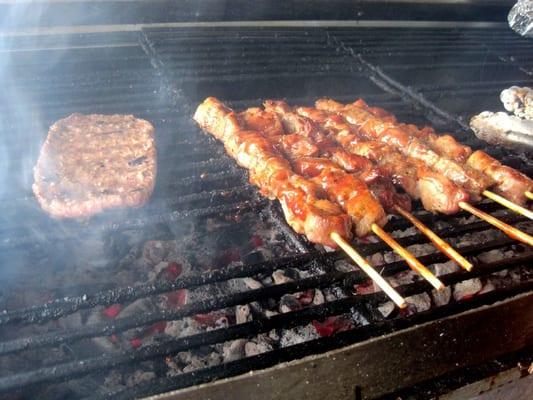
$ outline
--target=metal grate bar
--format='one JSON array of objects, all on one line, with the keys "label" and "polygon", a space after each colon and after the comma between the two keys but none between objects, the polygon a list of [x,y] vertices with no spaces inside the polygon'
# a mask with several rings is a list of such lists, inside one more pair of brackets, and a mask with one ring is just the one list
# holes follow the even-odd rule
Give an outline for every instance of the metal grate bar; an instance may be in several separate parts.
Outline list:
[{"label": "metal grate bar", "polygon": [[[312,307],[299,311],[275,316],[270,319],[259,320],[225,329],[211,332],[211,338],[206,340],[204,333],[188,338],[184,338],[165,345],[156,345],[148,347],[137,352],[124,352],[119,355],[106,355],[42,368],[34,371],[16,374],[5,378],[0,378],[0,392],[45,382],[53,382],[67,377],[72,378],[98,370],[110,369],[119,365],[152,359],[165,354],[171,355],[183,350],[206,344],[211,344],[221,341],[225,341],[244,336],[248,336],[278,328],[287,328],[309,322],[314,319],[345,312],[357,304],[380,301],[386,301],[386,296],[381,292],[373,294],[356,296],[341,300],[331,302],[326,305]],[[533,260],[533,252],[525,255],[488,264],[476,265],[476,269],[471,273],[467,274],[461,271],[445,275],[440,278],[448,285],[481,276],[500,271],[514,265],[523,265]],[[409,296],[432,289],[427,282],[421,281],[397,288],[403,296]],[[304,289],[306,285],[300,286],[304,282],[315,281],[308,287],[322,287],[321,277],[315,277],[276,286],[267,289],[280,288],[286,286],[293,286],[293,291]],[[336,280],[341,281],[348,273],[339,273]],[[157,321],[151,319],[142,324],[146,325]],[[117,320],[115,325],[120,326],[121,321]],[[258,289],[247,293],[251,293],[265,289]],[[249,301],[245,300],[237,304],[243,304]]]},{"label": "metal grate bar", "polygon": [[[43,323],[72,313],[82,309],[92,308],[97,305],[107,305],[129,301],[148,296],[184,288],[189,288],[219,281],[252,275],[262,271],[272,271],[283,266],[287,267],[301,265],[301,256],[296,256],[258,264],[259,267],[253,265],[219,271],[198,277],[150,285],[139,286],[134,288],[125,288],[65,299],[59,299],[46,305],[0,314],[0,326],[10,323]],[[436,233],[445,237],[450,237],[462,233],[471,232],[490,227],[486,222],[475,222],[470,224],[462,225],[450,229],[436,230]],[[427,238],[420,234],[401,238],[397,241],[404,246],[419,243],[427,243]],[[362,254],[366,255],[387,249],[384,243],[380,242],[366,245],[361,250]],[[196,216],[209,210],[216,215],[221,206],[215,206],[210,208],[183,212],[187,214],[192,213]],[[508,223],[513,223],[526,219],[512,214],[509,218],[501,218]],[[130,221],[129,226],[135,225],[135,221]],[[176,216],[178,212],[172,212],[170,216]],[[342,253],[334,252],[337,257]],[[316,256],[320,253],[308,253]],[[227,206],[222,206],[227,213]],[[305,256],[304,262],[310,260]]]},{"label": "metal grate bar", "polygon": [[[352,272],[332,272],[291,282],[206,300],[186,305],[175,311],[161,311],[115,320],[111,323],[105,323],[92,325],[57,333],[49,333],[0,343],[0,355],[12,353],[39,347],[59,345],[93,337],[106,336],[138,327],[147,326],[162,321],[176,320],[189,316],[269,298],[276,298],[286,294],[313,288],[320,288],[344,281],[350,282],[350,285],[367,281],[367,277],[360,270]],[[489,242],[482,245],[467,246],[458,249],[465,255],[472,255],[514,243],[510,240],[505,238]],[[407,269],[405,262],[399,261],[374,267],[378,270],[383,270],[383,276],[390,276],[396,273]],[[426,264],[447,261],[446,257],[440,253],[434,253],[429,255],[419,257],[420,261]],[[497,265],[510,268],[520,265],[514,262],[520,258],[513,258],[499,261]],[[161,283],[167,287],[173,287],[173,290],[184,288],[183,280],[178,281]],[[193,280],[194,286],[199,286],[193,277],[187,281]],[[426,285],[426,281],[418,281],[419,285]],[[272,272],[275,270],[270,267],[264,272]],[[480,271],[475,272],[483,274],[484,267],[480,267]],[[464,280],[476,275],[465,275]],[[123,301],[115,301],[109,304],[120,303]],[[234,274],[237,278],[243,275]]]},{"label": "metal grate bar", "polygon": [[216,366],[205,368],[201,370],[182,374],[171,378],[162,378],[117,392],[112,392],[102,396],[98,395],[89,398],[94,399],[129,399],[178,389],[244,373],[248,371],[266,368],[280,363],[337,348],[368,339],[377,335],[383,335],[413,325],[435,320],[464,311],[472,307],[478,307],[489,304],[532,289],[533,284],[529,282],[512,288],[503,289],[497,292],[491,292],[477,296],[469,302],[451,303],[432,310],[415,314],[409,317],[380,322],[370,325],[359,327],[346,332],[339,332],[335,336],[317,339],[308,342],[274,350],[268,353],[250,357]]}]

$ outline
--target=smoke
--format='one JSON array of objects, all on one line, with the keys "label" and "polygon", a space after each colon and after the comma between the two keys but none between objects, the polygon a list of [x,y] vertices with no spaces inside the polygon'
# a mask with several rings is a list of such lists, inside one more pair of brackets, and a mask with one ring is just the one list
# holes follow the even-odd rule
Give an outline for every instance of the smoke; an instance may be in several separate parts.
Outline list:
[{"label": "smoke", "polygon": [[[32,179],[32,170],[49,121],[43,118],[41,106],[47,102],[43,88],[47,83],[46,70],[59,63],[64,51],[46,52],[49,41],[48,37],[35,34],[24,34],[19,29],[23,22],[27,24],[27,15],[32,15],[33,23],[38,26],[44,2],[24,1],[7,1],[0,8],[3,12],[0,22],[0,81],[4,83],[0,96],[0,104],[2,112],[0,126],[0,201],[9,202],[27,196]],[[55,48],[64,48],[67,44],[65,39],[54,37]]]},{"label": "smoke", "polygon": [[[33,169],[50,124],[59,117],[54,106],[59,100],[55,90],[63,72],[68,49],[73,36],[61,35],[43,35],[23,29],[22,24],[28,14],[32,15],[32,24],[39,27],[40,11],[45,7],[42,2],[18,1],[0,3],[0,80],[3,84],[0,93],[0,262],[3,266],[0,272],[0,292],[7,292],[13,282],[23,283],[34,279],[36,286],[47,271],[54,276],[50,269],[63,272],[72,259],[67,252],[63,239],[73,237],[70,225],[54,221],[41,211],[32,191]],[[91,232],[90,237],[102,237],[101,233]]]}]

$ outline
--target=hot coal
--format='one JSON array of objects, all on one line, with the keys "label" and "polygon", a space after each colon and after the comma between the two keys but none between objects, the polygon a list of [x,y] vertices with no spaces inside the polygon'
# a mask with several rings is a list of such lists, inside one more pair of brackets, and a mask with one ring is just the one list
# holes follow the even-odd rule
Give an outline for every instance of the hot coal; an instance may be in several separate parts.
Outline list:
[{"label": "hot coal", "polygon": [[[220,268],[235,268],[243,264],[250,254],[260,254],[261,259],[277,258],[298,252],[266,222],[251,215],[243,215],[238,220],[239,231],[234,228],[235,221],[223,219],[207,219],[204,224],[190,225],[190,232],[177,238],[159,232],[156,239],[135,235],[128,236],[122,247],[114,274],[120,285],[142,284],[170,280],[195,275]],[[49,350],[45,349],[26,354],[31,358],[37,356],[51,364],[94,355],[95,351],[108,354],[118,354],[122,351],[133,352],[152,346],[202,333],[220,330],[329,303],[350,297],[379,291],[370,280],[358,282],[355,286],[346,281],[340,281],[332,285],[297,290],[280,296],[194,315],[174,321],[164,321],[104,337],[100,337]],[[369,324],[368,315],[354,307],[347,313],[316,318],[309,322],[290,328],[282,328],[221,343],[197,347],[152,360],[125,366],[119,369],[94,374],[76,381],[83,387],[90,385],[96,390],[118,390],[160,377],[177,375],[268,352],[272,350],[295,345]],[[41,330],[62,330],[118,320],[153,311],[173,310],[211,298],[277,286],[297,283],[302,280],[324,275],[334,270],[344,273],[357,273],[358,269],[349,259],[339,258],[331,268],[321,263],[313,262],[301,268],[281,268],[251,276],[167,293],[122,304],[116,304],[76,313],[41,327],[31,327],[25,334],[35,334]],[[375,318],[399,318],[453,302],[461,302],[488,291],[532,279],[531,274],[525,267],[469,280],[451,286],[440,292],[432,290],[406,297],[410,307],[400,313],[391,302],[380,302],[370,314]],[[499,232],[490,229],[449,238],[449,242],[456,246],[488,242],[502,236]],[[511,257],[525,250],[521,245],[511,244],[505,247],[477,254],[472,261],[486,263]],[[399,257],[390,250],[371,253],[367,258],[383,273],[387,272],[387,263],[399,261]],[[402,287],[420,281],[420,277],[407,268],[386,277],[393,286]],[[440,277],[459,270],[453,262],[445,261],[428,266]],[[11,356],[3,359],[3,370],[36,368]],[[432,244],[412,244],[408,249],[418,256],[435,253]],[[392,232],[398,238],[409,238],[417,232],[411,227]],[[444,230],[456,226],[457,220],[438,222],[438,229]],[[376,242],[373,237],[357,243],[359,249]],[[458,220],[461,225],[476,221],[471,217]],[[231,233],[241,232],[234,238],[224,233],[229,226]],[[9,293],[4,298],[17,299],[16,293]],[[521,227],[526,230],[531,229],[531,225],[527,223]]]}]

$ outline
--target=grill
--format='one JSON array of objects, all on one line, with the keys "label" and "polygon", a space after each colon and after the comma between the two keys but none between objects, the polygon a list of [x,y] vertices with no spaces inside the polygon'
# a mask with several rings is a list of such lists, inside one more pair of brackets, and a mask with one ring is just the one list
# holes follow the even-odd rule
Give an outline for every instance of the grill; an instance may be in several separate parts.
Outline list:
[{"label": "grill", "polygon": [[[368,283],[362,271],[337,268],[343,253],[324,251],[294,233],[285,223],[278,205],[265,200],[247,182],[247,174],[233,164],[220,144],[200,133],[189,117],[200,100],[215,95],[238,109],[259,104],[265,98],[286,98],[290,103],[309,104],[318,96],[330,96],[344,102],[359,97],[393,112],[402,121],[432,125],[442,131],[450,131],[475,148],[486,147],[465,130],[467,117],[485,109],[498,109],[498,92],[511,85],[531,82],[531,44],[502,29],[298,28],[147,28],[139,32],[42,36],[37,39],[17,38],[4,44],[10,78],[1,99],[4,118],[1,122],[2,179],[0,245],[6,288],[1,295],[0,390],[7,398],[47,397],[134,398],[183,389],[171,398],[220,398],[231,393],[252,393],[258,400],[298,391],[314,398],[375,397],[504,355],[531,356],[533,279],[525,267],[532,264],[533,252],[463,213],[444,218],[418,210],[415,214],[445,239],[459,243],[457,250],[477,263],[472,273],[451,272],[440,277],[447,286],[477,278],[484,280],[507,271],[521,278],[482,294],[407,315],[396,312],[385,318],[378,308],[388,299],[380,292],[352,295],[354,286]],[[53,221],[41,213],[31,193],[31,172],[48,125],[71,112],[131,113],[154,122],[159,156],[158,182],[150,204],[139,210],[106,212],[87,223]],[[144,282],[138,277],[122,279],[121,274],[136,258],[127,258],[129,248],[140,249],[146,240],[178,240],[191,233],[198,248],[242,247],[258,227],[276,233],[279,244],[269,255],[241,254],[241,263],[219,261],[221,252],[215,254],[209,267],[191,261],[191,271],[182,277]],[[252,320],[176,337],[161,335],[142,347],[91,353],[91,339],[111,337],[166,321],[173,321],[243,305],[283,301],[283,296],[311,290],[342,291],[344,295],[326,296],[324,302],[268,316],[255,314]],[[265,352],[169,375],[165,361],[181,352],[213,348],[235,340],[307,326],[328,317],[349,314],[356,322],[347,330],[288,345],[277,344]],[[114,319],[89,320],[106,308],[185,289],[192,293],[203,288],[218,295],[194,298],[177,308],[153,309]],[[217,288],[248,278],[266,277],[278,270],[293,271],[291,279],[275,284],[218,293]],[[393,218],[386,227],[404,247],[427,243],[425,236],[413,232],[406,221]],[[113,390],[102,383],[112,370],[129,377],[139,365],[151,371],[150,380],[139,379]],[[491,147],[486,150],[511,166],[533,175],[529,156]],[[487,201],[479,207],[531,232],[525,219]],[[405,262],[385,259],[376,267],[386,277],[408,270]],[[427,282],[415,281],[397,287],[403,296],[432,292]],[[358,249],[367,256],[388,251],[382,242],[358,243]],[[446,257],[434,250],[418,258],[426,265],[447,262]],[[478,255],[490,251],[513,252],[513,256],[483,262]],[[488,233],[466,244],[460,241],[480,232]],[[92,246],[105,255],[100,263]],[[194,386],[216,380],[220,385]]]}]

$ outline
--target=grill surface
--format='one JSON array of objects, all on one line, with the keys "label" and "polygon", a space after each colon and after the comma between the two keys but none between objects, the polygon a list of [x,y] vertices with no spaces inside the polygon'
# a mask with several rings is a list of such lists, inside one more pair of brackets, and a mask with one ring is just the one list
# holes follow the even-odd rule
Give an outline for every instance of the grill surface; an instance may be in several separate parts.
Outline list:
[{"label": "grill surface", "polygon": [[[286,98],[290,103],[309,104],[317,97],[330,96],[344,102],[359,97],[393,112],[402,121],[436,126],[440,130],[452,131],[473,147],[484,146],[462,128],[468,116],[486,109],[499,109],[498,94],[503,87],[527,83],[531,69],[527,42],[513,40],[510,33],[479,30],[305,29],[205,29],[148,29],[139,34],[84,35],[40,38],[38,42],[22,39],[7,44],[11,49],[7,71],[12,73],[0,100],[6,117],[0,124],[1,150],[5,152],[0,200],[0,257],[6,266],[2,279],[11,290],[29,291],[54,277],[53,299],[40,306],[36,301],[23,307],[3,303],[6,310],[0,316],[3,340],[0,344],[0,355],[6,360],[16,356],[33,366],[3,374],[0,380],[1,393],[28,392],[62,381],[70,381],[91,374],[97,377],[112,369],[128,367],[145,360],[156,360],[186,350],[248,337],[276,329],[286,329],[355,310],[369,322],[329,338],[321,338],[172,377],[159,376],[154,380],[111,394],[100,388],[86,393],[92,397],[129,398],[168,391],[268,367],[455,314],[533,290],[532,279],[474,297],[469,301],[454,302],[407,317],[397,314],[386,320],[375,309],[386,298],[380,293],[350,296],[278,315],[116,353],[64,357],[59,364],[42,361],[46,356],[89,338],[105,336],[156,323],[296,293],[309,288],[348,287],[368,281],[361,271],[339,272],[333,265],[345,256],[315,248],[285,225],[278,205],[267,202],[247,182],[247,176],[225,154],[222,146],[198,131],[188,116],[204,96],[218,96],[237,108],[260,104],[264,98]],[[159,177],[152,201],[144,209],[108,212],[86,223],[52,221],[39,210],[31,193],[31,170],[50,123],[72,112],[131,113],[154,122],[159,153]],[[283,257],[192,274],[181,279],[122,287],[118,286],[113,261],[88,276],[70,273],[81,261],[73,259],[73,247],[87,245],[95,237],[102,238],[116,251],[118,238],[133,232],[143,240],[156,239],[162,229],[177,239],[194,224],[202,224],[208,217],[223,221],[236,215],[256,215],[279,230],[288,244]],[[234,279],[272,273],[277,269],[318,270],[325,272],[282,284],[192,302],[174,311],[146,312],[107,322],[39,331],[38,326],[100,306],[124,303],[178,289],[191,289]],[[472,273],[455,272],[441,277],[447,285],[531,264],[533,254],[504,236],[458,248],[462,254],[473,257],[491,249],[514,249],[517,256],[477,266]],[[433,216],[418,210],[417,215],[431,226],[446,221],[453,226],[435,230],[445,238],[455,238],[490,228],[485,222],[463,222],[464,212],[452,217]],[[533,175],[527,157],[490,148],[491,152],[507,163]],[[515,224],[525,220],[490,202],[479,207],[491,212],[499,212],[502,220]],[[431,288],[422,281],[398,287],[404,296],[426,292]],[[390,262],[377,267],[386,277],[408,269],[404,262]],[[383,243],[358,244],[362,253],[369,256],[387,249]],[[405,246],[428,242],[424,236],[415,233],[398,239]],[[419,257],[427,265],[447,261],[441,253]],[[404,230],[410,226],[404,221],[394,218],[387,226],[388,231]],[[214,244],[209,237],[197,239],[208,247]]]}]

